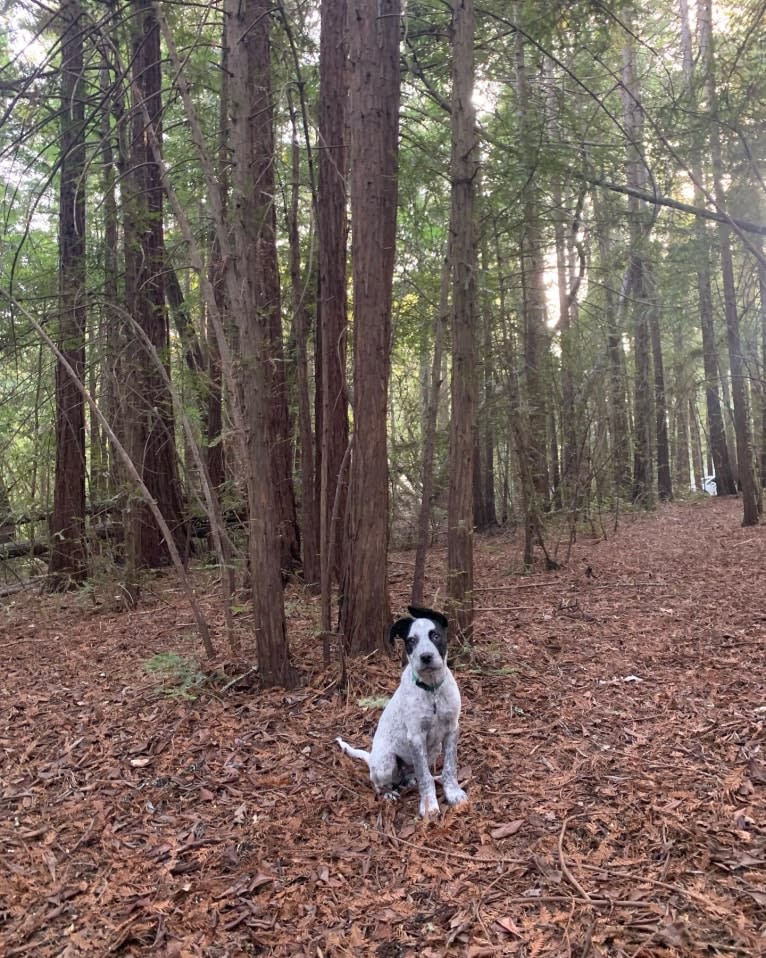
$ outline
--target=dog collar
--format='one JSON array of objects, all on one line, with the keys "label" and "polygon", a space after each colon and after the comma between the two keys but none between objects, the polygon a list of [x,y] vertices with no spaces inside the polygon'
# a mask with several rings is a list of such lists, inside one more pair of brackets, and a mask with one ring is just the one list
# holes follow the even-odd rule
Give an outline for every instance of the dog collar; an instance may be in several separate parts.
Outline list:
[{"label": "dog collar", "polygon": [[444,682],[444,679],[438,683],[433,685],[428,684],[422,681],[413,670],[412,673],[412,678],[413,682],[416,686],[429,692],[434,693],[441,687]]}]

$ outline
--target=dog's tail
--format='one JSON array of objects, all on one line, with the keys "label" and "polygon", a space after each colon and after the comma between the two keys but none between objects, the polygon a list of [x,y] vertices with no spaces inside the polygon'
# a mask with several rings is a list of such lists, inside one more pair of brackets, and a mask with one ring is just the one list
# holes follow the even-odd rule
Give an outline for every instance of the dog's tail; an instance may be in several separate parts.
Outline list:
[{"label": "dog's tail", "polygon": [[369,767],[370,761],[370,752],[366,750],[356,748],[348,744],[342,738],[338,737],[335,740],[344,753],[353,758],[360,759],[364,761]]}]

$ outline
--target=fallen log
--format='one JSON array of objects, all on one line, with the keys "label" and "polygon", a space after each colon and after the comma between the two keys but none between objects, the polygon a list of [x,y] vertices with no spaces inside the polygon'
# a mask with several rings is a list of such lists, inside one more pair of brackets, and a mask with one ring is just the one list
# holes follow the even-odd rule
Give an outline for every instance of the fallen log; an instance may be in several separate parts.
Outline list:
[{"label": "fallen log", "polygon": [[42,541],[20,540],[15,542],[11,542],[0,545],[0,560],[16,558],[20,558],[28,556],[47,556],[49,549],[48,544]]}]

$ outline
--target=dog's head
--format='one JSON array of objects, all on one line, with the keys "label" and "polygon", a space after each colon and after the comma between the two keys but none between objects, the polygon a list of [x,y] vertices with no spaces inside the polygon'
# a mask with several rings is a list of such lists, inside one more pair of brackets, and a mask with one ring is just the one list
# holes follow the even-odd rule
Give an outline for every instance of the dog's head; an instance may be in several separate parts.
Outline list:
[{"label": "dog's head", "polygon": [[395,622],[390,630],[389,639],[393,646],[397,637],[403,640],[408,660],[415,674],[428,684],[438,683],[441,679],[447,664],[447,638],[448,620],[443,614],[427,609],[409,606],[410,616],[402,618]]}]

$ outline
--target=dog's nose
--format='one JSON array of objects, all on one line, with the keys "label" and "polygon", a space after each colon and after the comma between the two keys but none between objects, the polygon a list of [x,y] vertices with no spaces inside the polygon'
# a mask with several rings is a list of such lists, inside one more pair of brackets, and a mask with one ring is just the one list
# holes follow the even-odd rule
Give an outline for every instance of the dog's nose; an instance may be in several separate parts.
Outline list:
[{"label": "dog's nose", "polygon": [[433,661],[433,654],[429,652],[425,653],[421,653],[420,660],[423,665],[430,665]]}]

